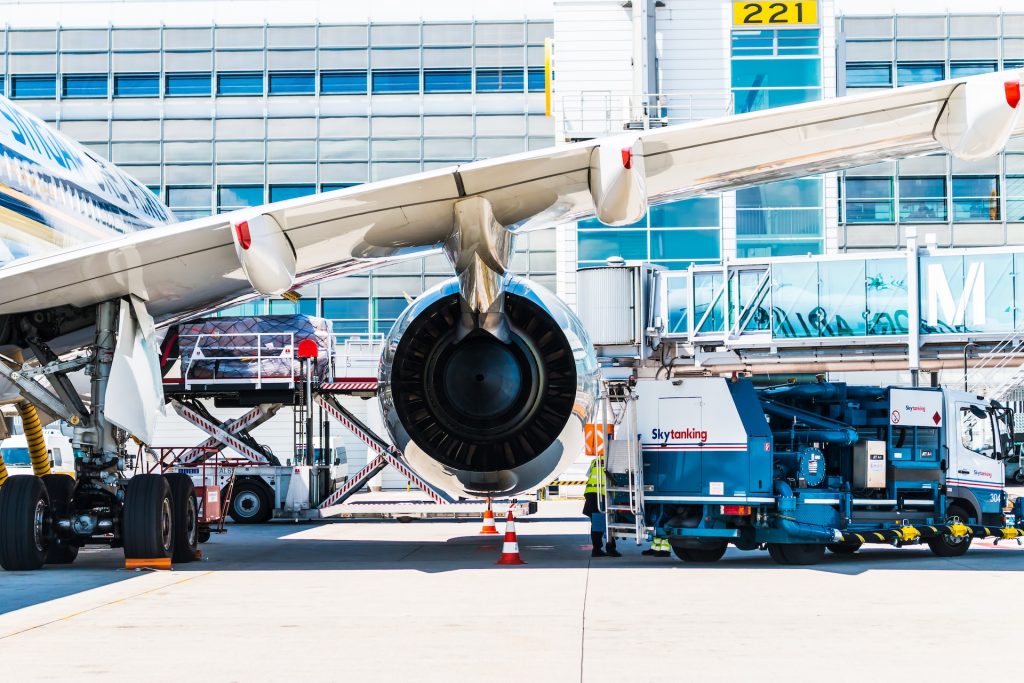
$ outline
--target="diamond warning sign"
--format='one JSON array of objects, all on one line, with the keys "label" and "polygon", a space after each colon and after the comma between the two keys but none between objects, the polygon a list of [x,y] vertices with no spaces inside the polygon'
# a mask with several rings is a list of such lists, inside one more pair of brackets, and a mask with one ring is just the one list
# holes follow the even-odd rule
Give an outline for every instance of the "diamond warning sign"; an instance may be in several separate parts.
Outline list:
[{"label": "diamond warning sign", "polygon": [[928,389],[891,389],[890,394],[890,424],[903,426],[934,427],[940,426],[942,422],[942,405],[943,395],[940,391]]}]

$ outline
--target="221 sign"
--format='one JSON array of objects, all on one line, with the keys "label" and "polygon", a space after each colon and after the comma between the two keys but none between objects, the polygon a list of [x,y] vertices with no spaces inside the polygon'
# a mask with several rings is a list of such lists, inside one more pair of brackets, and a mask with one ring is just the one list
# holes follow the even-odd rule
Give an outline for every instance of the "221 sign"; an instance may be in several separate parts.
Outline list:
[{"label": "221 sign", "polygon": [[817,0],[786,1],[782,2],[747,2],[740,0],[735,0],[733,4],[734,25],[750,26],[755,25],[768,25],[806,24],[817,25]]}]

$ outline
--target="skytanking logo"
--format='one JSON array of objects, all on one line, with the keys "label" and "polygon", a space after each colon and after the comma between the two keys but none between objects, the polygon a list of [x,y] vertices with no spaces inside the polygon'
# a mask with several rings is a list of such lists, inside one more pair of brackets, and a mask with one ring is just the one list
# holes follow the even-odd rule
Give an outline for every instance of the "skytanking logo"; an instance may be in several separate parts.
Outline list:
[{"label": "skytanking logo", "polygon": [[654,428],[651,433],[653,441],[682,440],[688,440],[700,442],[707,442],[709,433],[705,430],[701,430],[690,428],[681,429],[663,430],[659,428]]}]

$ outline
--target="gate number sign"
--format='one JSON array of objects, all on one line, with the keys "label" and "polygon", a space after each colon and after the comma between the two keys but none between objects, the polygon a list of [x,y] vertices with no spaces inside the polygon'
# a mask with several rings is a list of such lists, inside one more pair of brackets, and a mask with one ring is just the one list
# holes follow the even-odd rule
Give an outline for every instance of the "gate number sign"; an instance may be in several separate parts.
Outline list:
[{"label": "gate number sign", "polygon": [[733,5],[734,26],[765,26],[795,24],[814,25],[818,24],[816,0],[785,1],[779,2],[749,2],[741,0],[734,0]]}]

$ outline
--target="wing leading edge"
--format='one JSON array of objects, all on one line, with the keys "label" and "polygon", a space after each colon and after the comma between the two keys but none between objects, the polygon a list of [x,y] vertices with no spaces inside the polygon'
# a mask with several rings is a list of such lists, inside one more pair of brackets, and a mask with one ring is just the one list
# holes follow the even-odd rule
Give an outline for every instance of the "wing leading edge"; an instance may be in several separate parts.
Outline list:
[{"label": "wing leading edge", "polygon": [[[369,269],[394,260],[438,250],[454,229],[454,206],[459,200],[476,195],[489,201],[496,221],[516,232],[598,214],[606,223],[623,224],[638,220],[648,204],[944,150],[966,159],[998,153],[1011,135],[1024,134],[1017,112],[1020,72],[996,73],[849,98],[843,98],[622,135],[472,163],[148,230],[34,259],[19,260],[0,269],[0,315],[46,309],[67,304],[86,306],[132,293],[148,301],[151,314],[159,321],[192,315],[252,296],[257,285],[242,266],[245,256],[239,241],[260,240],[261,234],[240,234],[239,225],[251,221],[275,225],[280,258],[291,261],[292,286]],[[278,264],[257,259],[245,268],[275,268]],[[270,248],[260,258],[273,260],[275,251]]]}]

